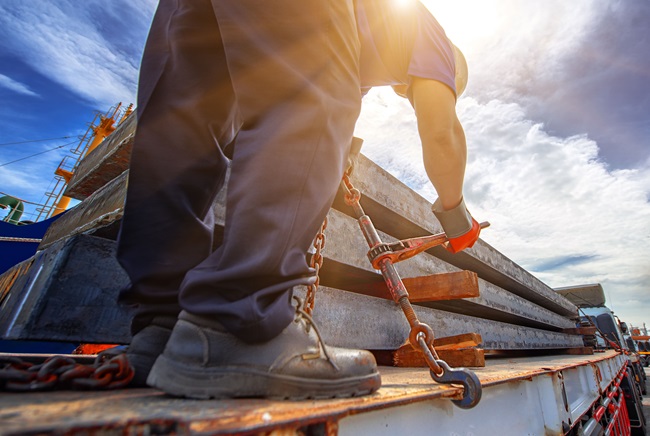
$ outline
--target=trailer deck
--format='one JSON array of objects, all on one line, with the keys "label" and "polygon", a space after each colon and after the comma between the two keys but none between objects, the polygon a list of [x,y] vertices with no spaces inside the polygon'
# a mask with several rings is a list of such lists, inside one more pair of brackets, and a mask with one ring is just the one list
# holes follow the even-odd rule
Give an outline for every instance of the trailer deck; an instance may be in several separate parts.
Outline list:
[{"label": "trailer deck", "polygon": [[428,369],[381,367],[383,387],[373,395],[359,398],[307,401],[275,401],[255,399],[227,400],[192,400],[169,397],[154,389],[136,389],[105,391],[64,391],[0,394],[0,434],[170,434],[259,434],[277,430],[284,434],[294,434],[301,430],[304,434],[430,434],[433,428],[439,434],[563,434],[572,426],[575,420],[596,403],[607,386],[626,365],[626,356],[612,351],[585,356],[488,357],[486,367],[474,369],[483,386],[483,399],[474,409],[465,410],[455,407],[449,399],[461,399],[462,388],[437,384],[430,378]]}]

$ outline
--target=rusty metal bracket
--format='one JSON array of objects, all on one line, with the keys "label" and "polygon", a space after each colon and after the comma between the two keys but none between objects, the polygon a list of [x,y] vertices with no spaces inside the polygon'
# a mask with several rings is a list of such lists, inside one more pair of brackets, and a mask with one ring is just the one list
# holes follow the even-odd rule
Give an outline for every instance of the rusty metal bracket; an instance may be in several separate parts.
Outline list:
[{"label": "rusty metal bracket", "polygon": [[407,319],[411,328],[409,340],[412,345],[420,348],[424,355],[430,369],[431,377],[437,382],[445,384],[459,384],[464,387],[462,400],[452,400],[458,407],[467,409],[476,406],[480,400],[482,393],[482,388],[479,380],[475,373],[465,368],[452,369],[443,361],[439,358],[433,346],[434,336],[432,329],[427,325],[419,321],[408,298],[408,292],[393,263],[402,260],[409,258],[431,247],[445,243],[447,239],[445,233],[422,238],[414,238],[393,244],[386,244],[382,242],[371,220],[365,213],[360,203],[361,194],[352,184],[349,177],[349,173],[345,173],[341,185],[345,194],[345,201],[354,211],[363,234],[370,249],[368,257],[374,268],[380,270],[393,300],[399,305]]}]

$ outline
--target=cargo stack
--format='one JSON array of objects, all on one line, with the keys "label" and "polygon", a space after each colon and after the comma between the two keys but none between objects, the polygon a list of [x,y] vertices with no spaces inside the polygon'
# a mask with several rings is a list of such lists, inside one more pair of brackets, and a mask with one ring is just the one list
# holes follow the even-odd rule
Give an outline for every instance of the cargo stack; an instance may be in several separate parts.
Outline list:
[{"label": "cargo stack", "polygon": [[[117,306],[117,292],[128,283],[128,279],[115,260],[115,247],[126,191],[129,158],[136,124],[136,115],[132,114],[105,140],[80,162],[64,194],[82,201],[54,223],[45,235],[35,256],[1,275],[0,337],[7,339],[64,341],[86,343],[129,343],[130,308]],[[484,352],[497,354],[529,351],[555,353],[588,353],[576,324],[578,313],[576,305],[480,239],[472,248],[453,255],[441,247],[436,247],[395,265],[408,288],[419,319],[432,327],[442,350],[468,349],[460,360],[467,366],[481,366]],[[328,215],[324,256],[313,313],[327,344],[374,350],[393,364],[399,364],[398,350],[403,350],[410,327],[401,311],[392,300],[380,273],[372,267],[366,255],[368,248],[353,212],[340,191]],[[361,204],[385,242],[439,233],[443,230],[431,211],[431,203],[361,154],[350,180],[361,193]],[[225,215],[225,187],[213,206],[217,226],[222,228]]]}]

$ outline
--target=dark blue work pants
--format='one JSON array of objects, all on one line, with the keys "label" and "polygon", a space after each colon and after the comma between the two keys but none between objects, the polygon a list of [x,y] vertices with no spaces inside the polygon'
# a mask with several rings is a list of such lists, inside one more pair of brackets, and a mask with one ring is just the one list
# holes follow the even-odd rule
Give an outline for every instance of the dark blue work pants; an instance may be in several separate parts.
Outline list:
[{"label": "dark blue work pants", "polygon": [[[130,167],[128,191],[118,246],[118,259],[131,278],[132,286],[121,293],[121,301],[138,304],[134,333],[158,315],[176,315],[182,308],[192,313],[215,317],[231,332],[248,342],[264,341],[279,334],[293,318],[289,292],[293,286],[312,282],[314,272],[306,263],[306,253],[333,200],[343,172],[361,102],[358,72],[358,41],[351,0],[161,0],[155,15],[142,59],[138,97],[138,123]],[[227,214],[222,244],[214,251],[211,206],[223,183],[228,161],[220,149],[235,141],[226,201]]]}]

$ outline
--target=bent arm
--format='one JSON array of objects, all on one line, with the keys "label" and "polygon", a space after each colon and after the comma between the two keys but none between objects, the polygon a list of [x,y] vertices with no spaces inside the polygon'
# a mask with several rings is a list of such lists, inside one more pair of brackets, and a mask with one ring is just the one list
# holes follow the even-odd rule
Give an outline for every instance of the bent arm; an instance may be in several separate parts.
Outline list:
[{"label": "bent arm", "polygon": [[467,153],[465,135],[455,111],[456,97],[450,88],[438,81],[414,77],[411,85],[412,101],[416,114],[419,134],[422,142],[424,165],[428,176],[439,196],[440,203],[445,210],[453,209],[459,205],[463,196],[463,183],[465,171]]}]

